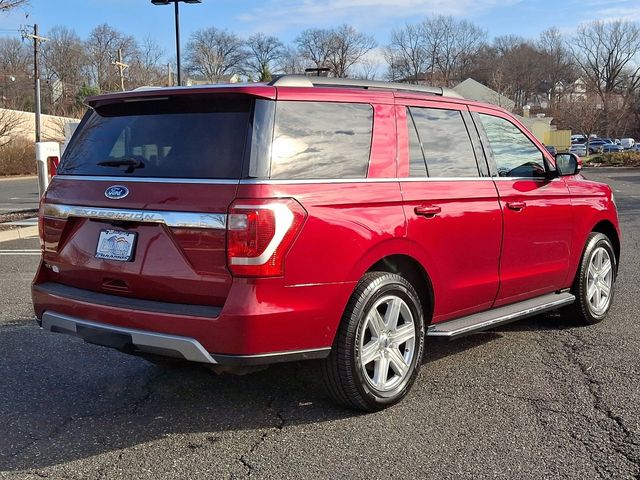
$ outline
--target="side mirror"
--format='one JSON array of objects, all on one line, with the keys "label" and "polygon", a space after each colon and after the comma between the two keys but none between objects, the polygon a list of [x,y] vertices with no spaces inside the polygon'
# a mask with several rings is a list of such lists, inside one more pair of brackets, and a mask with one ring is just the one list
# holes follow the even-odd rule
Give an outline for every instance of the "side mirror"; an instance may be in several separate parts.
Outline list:
[{"label": "side mirror", "polygon": [[579,157],[572,153],[560,153],[555,155],[556,165],[557,170],[559,176],[566,176],[575,175],[579,173],[582,168],[582,161]]}]

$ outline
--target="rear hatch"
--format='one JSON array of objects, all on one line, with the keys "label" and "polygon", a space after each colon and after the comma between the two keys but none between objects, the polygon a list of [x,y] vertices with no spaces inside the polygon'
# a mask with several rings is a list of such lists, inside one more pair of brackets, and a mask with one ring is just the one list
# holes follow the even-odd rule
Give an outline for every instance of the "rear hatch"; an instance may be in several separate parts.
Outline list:
[{"label": "rear hatch", "polygon": [[147,96],[98,97],[82,122],[64,154],[60,166],[41,206],[44,272],[41,280],[106,294],[166,302],[222,306],[231,285],[231,276],[226,265],[226,213],[235,196],[243,170],[251,134],[251,121],[255,96],[211,90],[197,94],[169,91],[166,96],[155,92]]}]

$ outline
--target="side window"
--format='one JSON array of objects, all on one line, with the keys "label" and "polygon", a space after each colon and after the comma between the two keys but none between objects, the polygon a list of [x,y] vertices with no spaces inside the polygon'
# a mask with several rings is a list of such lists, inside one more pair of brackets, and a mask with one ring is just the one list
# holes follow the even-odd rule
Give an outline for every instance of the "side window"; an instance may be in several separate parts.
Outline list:
[{"label": "side window", "polygon": [[490,151],[486,152],[495,159],[499,177],[546,177],[546,173],[543,154],[529,138],[518,128],[506,119],[484,114],[479,114],[489,143],[484,147]]},{"label": "side window", "polygon": [[413,119],[412,118],[409,108],[407,108],[407,123],[409,147],[409,166],[410,170],[409,177],[427,177],[427,171],[423,152]]},{"label": "side window", "polygon": [[367,104],[316,102],[284,101],[277,103],[273,143],[270,179],[366,178],[371,148],[373,117],[373,107]]},{"label": "side window", "polygon": [[451,110],[411,107],[410,111],[415,123],[423,149],[429,177],[478,177],[479,173],[472,144],[461,113],[456,110]]}]

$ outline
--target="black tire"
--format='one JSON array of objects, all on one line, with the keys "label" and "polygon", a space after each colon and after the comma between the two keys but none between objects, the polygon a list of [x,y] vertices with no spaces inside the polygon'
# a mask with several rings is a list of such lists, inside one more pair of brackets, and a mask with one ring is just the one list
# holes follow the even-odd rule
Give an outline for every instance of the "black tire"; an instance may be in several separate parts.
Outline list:
[{"label": "black tire", "polygon": [[[424,345],[424,322],[422,306],[416,291],[408,281],[399,275],[385,272],[370,272],[363,276],[352,295],[344,313],[329,357],[322,361],[323,376],[329,393],[338,402],[354,409],[371,412],[380,410],[399,402],[409,391],[418,373],[422,360]],[[405,343],[393,343],[401,339],[398,327],[384,332],[380,335],[372,336],[373,321],[368,316],[376,308],[382,317],[383,308],[385,318],[392,304],[398,308],[397,322],[405,333],[412,331],[409,326],[412,321],[414,337]],[[361,347],[367,337],[367,345],[375,344],[374,349],[377,360],[361,366]],[[374,385],[378,370],[385,371],[383,378],[389,389],[377,389]],[[399,358],[403,359],[406,371],[402,376],[395,367]],[[384,326],[391,325],[382,319]],[[391,380],[386,383],[390,371]],[[393,316],[390,310],[388,317]]]},{"label": "black tire", "polygon": [[[576,296],[576,301],[571,305],[563,309],[562,312],[565,317],[583,325],[592,325],[601,322],[606,316],[611,306],[613,300],[615,289],[615,282],[617,274],[617,265],[615,253],[610,240],[606,235],[596,232],[592,232],[588,237],[574,282],[571,291]],[[588,289],[589,277],[589,268],[594,256],[601,249],[605,249],[611,263],[611,286],[605,308],[601,311],[596,309],[590,301],[590,297]]]}]

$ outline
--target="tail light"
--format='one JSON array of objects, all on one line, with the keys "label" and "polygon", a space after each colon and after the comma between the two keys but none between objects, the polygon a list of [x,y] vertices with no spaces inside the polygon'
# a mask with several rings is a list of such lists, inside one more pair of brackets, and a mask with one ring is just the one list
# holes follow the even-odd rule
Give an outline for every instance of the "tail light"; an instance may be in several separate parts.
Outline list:
[{"label": "tail light", "polygon": [[44,251],[44,213],[43,208],[44,196],[42,196],[39,201],[38,216],[37,215],[38,227],[38,233],[40,244],[41,251]]},{"label": "tail light", "polygon": [[230,206],[227,222],[227,258],[229,268],[234,275],[249,277],[282,276],[284,272],[284,259],[301,228],[307,215],[302,206],[293,199],[270,199],[268,200],[237,200]]}]

